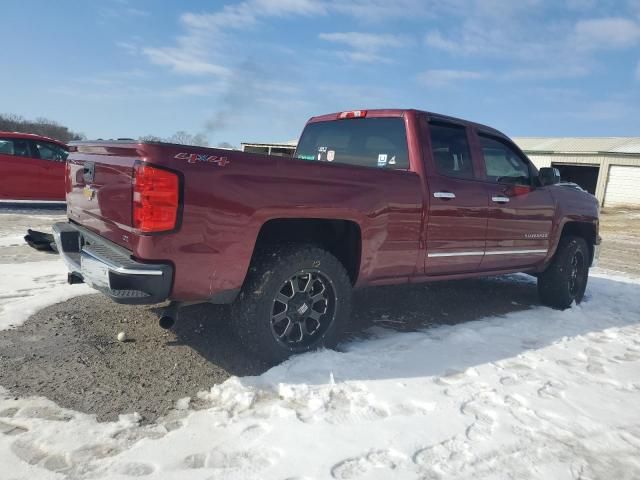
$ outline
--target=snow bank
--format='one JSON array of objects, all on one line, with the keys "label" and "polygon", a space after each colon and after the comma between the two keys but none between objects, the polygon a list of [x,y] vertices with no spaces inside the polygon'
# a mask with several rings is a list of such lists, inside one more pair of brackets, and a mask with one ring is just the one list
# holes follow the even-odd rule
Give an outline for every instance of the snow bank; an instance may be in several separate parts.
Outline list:
[{"label": "snow bank", "polygon": [[20,246],[25,244],[24,238],[24,234],[15,234],[11,235],[0,235],[0,247],[7,247]]},{"label": "snow bank", "polygon": [[92,293],[91,289],[85,285],[67,285],[67,269],[63,262],[55,256],[53,260],[41,261],[18,264],[0,264],[0,330],[20,325],[34,313],[45,307],[68,299],[78,295]]},{"label": "snow bank", "polygon": [[[640,282],[601,274],[591,279],[587,299],[582,305],[562,313],[541,307],[522,312],[414,333],[375,332],[376,338],[346,345],[343,352],[324,351],[299,356],[255,378],[233,378],[190,401],[182,399],[175,412],[152,427],[139,427],[135,416],[121,417],[119,422],[99,424],[90,416],[64,410],[43,399],[0,399],[0,465],[15,478],[58,478],[54,473],[82,478],[128,478],[135,476],[158,479],[381,479],[448,478],[471,479],[525,478],[640,479]],[[507,277],[502,281],[523,281],[524,276]]]}]

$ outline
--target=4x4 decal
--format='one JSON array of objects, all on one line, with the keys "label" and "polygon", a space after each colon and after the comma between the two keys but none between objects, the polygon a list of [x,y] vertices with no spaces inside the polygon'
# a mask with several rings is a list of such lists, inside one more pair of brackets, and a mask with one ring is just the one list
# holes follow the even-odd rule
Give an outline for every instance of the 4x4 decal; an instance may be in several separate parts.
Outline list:
[{"label": "4x4 decal", "polygon": [[208,163],[214,163],[221,167],[223,167],[230,163],[230,162],[226,156],[220,156],[204,154],[188,153],[184,152],[182,153],[178,153],[174,158],[183,160],[187,160],[188,163],[193,163],[201,162]]}]

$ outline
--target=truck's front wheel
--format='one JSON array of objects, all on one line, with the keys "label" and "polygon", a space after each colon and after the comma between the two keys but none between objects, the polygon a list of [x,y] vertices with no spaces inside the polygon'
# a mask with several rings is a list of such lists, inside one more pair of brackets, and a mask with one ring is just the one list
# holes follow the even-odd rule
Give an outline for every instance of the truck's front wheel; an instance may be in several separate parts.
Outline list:
[{"label": "truck's front wheel", "polygon": [[313,246],[289,246],[269,249],[257,255],[250,270],[248,279],[238,299],[233,307],[233,321],[235,329],[243,344],[250,350],[271,364],[280,362],[292,355],[324,347],[331,348],[337,344],[349,318],[351,297],[351,283],[343,265],[329,252]]},{"label": "truck's front wheel", "polygon": [[584,239],[580,237],[566,236],[561,239],[556,253],[552,261],[545,271],[538,275],[538,290],[540,298],[543,304],[559,309],[569,308],[574,301],[578,305],[582,300],[587,286],[590,255],[589,249]]}]

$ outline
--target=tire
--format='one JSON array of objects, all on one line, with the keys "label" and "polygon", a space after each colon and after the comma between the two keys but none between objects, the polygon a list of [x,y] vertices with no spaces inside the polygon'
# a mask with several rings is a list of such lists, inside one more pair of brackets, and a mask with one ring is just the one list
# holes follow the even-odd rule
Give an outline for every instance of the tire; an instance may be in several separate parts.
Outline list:
[{"label": "tire", "polygon": [[557,251],[552,261],[545,271],[539,274],[537,283],[539,296],[542,303],[553,308],[563,310],[569,308],[574,301],[578,305],[583,299],[587,284],[590,261],[590,252],[586,242],[582,237],[567,236],[561,238]]},{"label": "tire", "polygon": [[254,354],[270,364],[280,363],[292,355],[318,349],[335,347],[344,331],[350,315],[352,285],[344,267],[331,253],[317,247],[306,245],[287,245],[268,249],[256,254],[243,289],[232,307],[232,318],[233,326],[243,345]]}]

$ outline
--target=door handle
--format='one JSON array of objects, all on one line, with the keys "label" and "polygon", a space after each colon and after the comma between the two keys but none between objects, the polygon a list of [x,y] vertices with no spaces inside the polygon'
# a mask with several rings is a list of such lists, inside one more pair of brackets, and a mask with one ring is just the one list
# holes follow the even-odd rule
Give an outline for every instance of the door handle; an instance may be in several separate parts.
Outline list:
[{"label": "door handle", "polygon": [[457,198],[455,194],[451,192],[442,191],[440,192],[434,192],[433,195],[436,198],[444,199],[446,200],[453,199]]},{"label": "door handle", "polygon": [[496,203],[507,203],[511,200],[508,197],[500,195],[496,195],[492,196],[492,201]]}]

